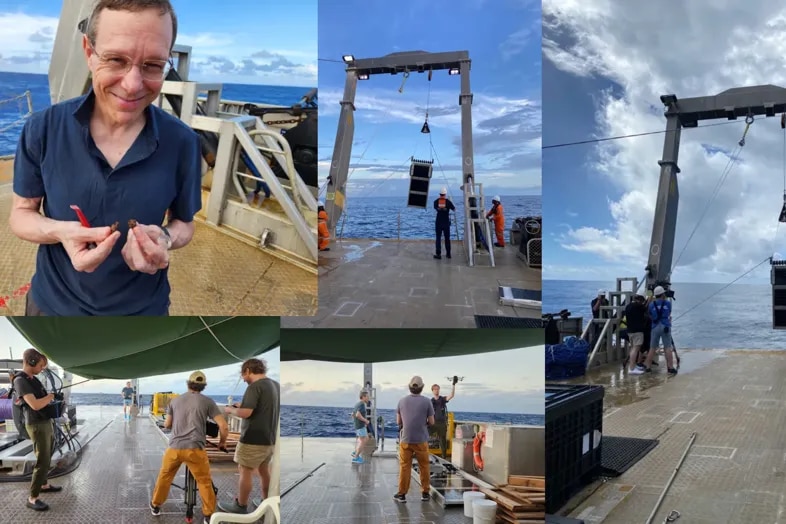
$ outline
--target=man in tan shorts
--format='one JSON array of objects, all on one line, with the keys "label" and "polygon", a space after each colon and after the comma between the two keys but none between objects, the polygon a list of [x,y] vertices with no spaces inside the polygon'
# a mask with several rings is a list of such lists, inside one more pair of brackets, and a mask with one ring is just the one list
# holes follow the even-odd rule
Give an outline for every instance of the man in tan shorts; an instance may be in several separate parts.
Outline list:
[{"label": "man in tan shorts", "polygon": [[242,418],[240,439],[235,452],[234,461],[238,464],[239,474],[238,496],[230,503],[218,503],[220,511],[231,513],[248,513],[248,501],[252,487],[253,472],[259,474],[263,501],[267,497],[270,483],[270,467],[273,456],[279,420],[279,404],[280,384],[266,376],[267,367],[264,361],[257,359],[249,359],[242,364],[241,377],[248,385],[241,403],[225,407],[226,413]]}]

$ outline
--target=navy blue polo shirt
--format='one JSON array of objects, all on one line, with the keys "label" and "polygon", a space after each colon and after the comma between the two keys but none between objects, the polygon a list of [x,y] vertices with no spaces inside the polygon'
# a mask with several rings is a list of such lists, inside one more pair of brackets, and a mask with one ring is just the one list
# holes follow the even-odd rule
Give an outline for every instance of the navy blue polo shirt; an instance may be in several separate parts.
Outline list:
[{"label": "navy blue polo shirt", "polygon": [[40,245],[30,291],[32,299],[44,314],[54,316],[114,315],[168,315],[170,287],[166,268],[152,275],[131,271],[120,253],[127,239],[129,218],[144,224],[162,224],[168,210],[171,218],[190,223],[201,207],[201,150],[197,134],[182,122],[155,106],[148,107],[146,125],[118,165],[112,170],[90,135],[89,122],[95,102],[92,89],[87,95],[62,102],[30,116],[22,131],[15,156],[13,187],[16,194],[25,198],[43,198],[43,214],[57,221],[75,221],[79,219],[69,205],[79,205],[92,227],[108,226],[118,221],[121,235],[108,258],[92,273],[76,272],[62,244]]}]

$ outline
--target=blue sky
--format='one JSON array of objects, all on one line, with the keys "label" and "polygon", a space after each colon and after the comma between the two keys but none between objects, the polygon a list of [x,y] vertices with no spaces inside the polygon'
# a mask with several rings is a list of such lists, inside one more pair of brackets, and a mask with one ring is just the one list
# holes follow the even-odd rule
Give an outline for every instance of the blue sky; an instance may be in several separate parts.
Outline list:
[{"label": "blue sky", "polygon": [[[473,115],[476,182],[484,182],[488,194],[540,194],[540,101],[541,95],[540,2],[528,0],[489,0],[410,2],[406,4],[355,0],[321,1],[319,11],[320,177],[323,181],[327,175],[337,127],[337,118],[346,75],[341,56],[350,53],[356,58],[373,58],[395,52],[419,50],[431,52],[468,50],[472,61],[471,88],[474,94]],[[403,93],[398,92],[404,76],[376,76],[358,84],[352,165],[357,167],[351,179],[350,193],[366,196],[400,195],[401,184],[381,184],[388,177],[392,180],[408,176],[409,157],[432,159],[427,135],[420,133],[426,107],[430,105],[429,121],[436,159],[431,188],[434,193],[448,180],[453,194],[460,195],[460,146],[459,77],[440,70],[432,75],[430,98],[427,74],[413,73],[405,83]]]},{"label": "blue sky", "polygon": [[[240,396],[245,389],[245,384],[239,380],[240,363],[226,365],[203,370],[208,380],[208,388],[205,392],[212,395],[232,395],[236,397]],[[183,372],[140,379],[140,393],[144,395],[153,393],[157,391],[170,391],[179,392],[185,390],[185,382],[191,372]],[[0,358],[11,358],[20,359],[23,351],[31,346],[28,341],[4,318],[0,318],[0,338],[3,342],[4,347],[0,348]],[[75,385],[72,390],[78,393],[118,393],[125,385],[126,380],[91,380],[83,384]],[[280,382],[280,351],[276,349],[264,354],[261,358],[268,363],[268,376]],[[84,378],[74,375],[73,383],[81,382]]]},{"label": "blue sky", "polygon": [[[463,376],[465,381],[458,383],[456,396],[450,405],[454,411],[544,414],[544,393],[543,370],[546,362],[543,345],[513,350],[465,356],[423,359],[374,364],[373,379],[377,388],[378,407],[394,408],[401,397],[407,394],[406,385],[413,375],[420,375],[429,388],[432,383],[439,383],[444,395],[450,392],[449,376]],[[338,407],[352,405],[363,385],[363,364],[352,364],[310,361],[298,361],[282,363],[282,384],[281,403],[291,405]]]},{"label": "blue sky", "polygon": [[[786,14],[784,6],[770,11],[771,3],[755,0],[744,5],[727,0],[704,3],[670,0],[654,4],[621,0],[587,0],[583,2],[544,0],[543,50],[544,146],[595,138],[665,130],[659,95],[674,93],[679,98],[714,95],[734,87],[770,84],[786,86],[786,72],[783,68],[782,26],[770,22]],[[755,120],[741,155],[721,184],[722,174],[744,130],[744,122],[683,131],[678,174],[680,196],[672,280],[676,282],[730,282],[775,252],[786,256],[786,228],[776,226],[783,201],[786,138],[777,118]],[[613,281],[614,277],[642,276],[647,262],[664,134],[543,150],[543,214],[549,225],[545,241],[544,279]],[[669,12],[669,35],[690,35],[691,46],[681,46],[675,56],[675,43],[654,20],[659,20]],[[767,263],[743,281],[769,281]]]},{"label": "blue sky", "polygon": [[[250,0],[232,0],[219,3],[205,0],[172,0],[179,22],[177,43],[193,46],[192,78],[206,82],[239,83],[313,87],[317,80],[317,0],[290,0],[286,2],[258,2]],[[25,72],[46,74],[62,3],[58,1],[34,1],[4,0],[0,6],[0,71]]]}]

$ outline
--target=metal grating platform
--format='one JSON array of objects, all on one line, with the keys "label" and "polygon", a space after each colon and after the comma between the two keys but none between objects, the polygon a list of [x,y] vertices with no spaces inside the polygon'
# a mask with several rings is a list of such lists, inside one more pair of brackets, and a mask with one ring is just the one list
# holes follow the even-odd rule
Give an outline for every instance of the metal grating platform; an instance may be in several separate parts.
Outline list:
[{"label": "metal grating platform", "polygon": [[[392,453],[385,457],[375,456],[362,465],[350,464],[350,454],[354,445],[353,439],[339,438],[306,438],[291,437],[282,439],[282,478],[281,482],[282,492],[309,473],[314,473],[288,492],[281,500],[281,523],[340,524],[466,524],[467,520],[463,514],[463,508],[456,506],[442,507],[435,498],[428,502],[420,502],[420,486],[414,477],[411,482],[406,504],[397,503],[391,498],[397,492],[398,470],[398,460]],[[391,441],[389,449],[396,449]],[[327,464],[314,471],[323,462]]]},{"label": "metal grating platform", "polygon": [[652,439],[643,439],[626,437],[606,436],[601,437],[601,459],[602,475],[608,477],[615,477],[619,476],[635,464],[654,448],[658,445],[658,440]]},{"label": "metal grating platform", "polygon": [[505,317],[489,316],[475,315],[475,321],[476,327],[481,328],[495,329],[502,328],[529,329],[539,329],[543,327],[542,319],[534,319],[511,317]]},{"label": "metal grating platform", "polygon": [[[75,472],[52,481],[64,488],[62,492],[53,494],[42,494],[41,498],[50,505],[50,511],[38,513],[25,507],[28,491],[28,483],[0,484],[4,494],[0,499],[0,512],[3,522],[45,523],[70,522],[89,524],[103,524],[109,522],[120,524],[154,523],[159,524],[184,523],[185,507],[182,502],[183,492],[173,487],[159,517],[152,517],[148,506],[161,463],[165,442],[148,418],[141,417],[126,423],[122,418],[121,407],[103,408],[79,406],[80,418],[84,417],[91,423],[112,421],[107,428],[85,447],[82,464]],[[230,500],[236,494],[237,480],[237,467],[231,463],[211,464],[211,473],[218,490],[218,500]],[[251,499],[259,497],[259,484],[255,476]],[[184,468],[182,468],[174,482],[182,486]],[[200,502],[197,507],[194,522],[201,522]]]}]

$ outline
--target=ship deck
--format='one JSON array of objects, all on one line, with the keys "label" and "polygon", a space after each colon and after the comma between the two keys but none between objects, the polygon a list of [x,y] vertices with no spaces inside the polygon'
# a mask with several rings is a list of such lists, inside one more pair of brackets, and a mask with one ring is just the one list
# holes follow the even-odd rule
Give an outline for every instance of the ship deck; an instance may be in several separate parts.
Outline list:
[{"label": "ship deck", "polygon": [[642,459],[619,477],[593,483],[569,502],[561,513],[595,524],[627,524],[647,519],[688,445],[692,433],[696,432],[696,439],[653,521],[660,524],[673,509],[681,514],[679,521],[693,524],[786,523],[786,447],[783,430],[786,425],[786,351],[725,350],[680,350],[681,363],[680,374],[668,379],[664,370],[649,375],[629,376],[616,365],[593,371],[586,377],[566,382],[601,384],[605,386],[603,433],[607,435],[659,439],[659,444]]},{"label": "ship deck", "polygon": [[478,257],[475,267],[468,266],[462,242],[453,241],[453,259],[433,260],[433,240],[344,239],[330,244],[330,251],[319,253],[319,310],[313,318],[283,319],[282,327],[351,328],[476,328],[475,315],[541,319],[541,310],[499,305],[498,285],[541,291],[541,270],[529,268],[516,255],[516,248],[511,246],[494,250],[496,267],[486,266],[486,257]]},{"label": "ship deck", "polygon": [[[210,315],[311,316],[317,311],[317,275],[265,252],[209,226],[197,216],[195,237],[187,247],[172,252],[169,274],[171,289],[170,316]],[[0,158],[0,315],[24,315],[26,290],[35,269],[37,245],[20,240],[10,231],[7,218],[10,213],[12,198],[12,161]]]},{"label": "ship deck", "polygon": [[[122,407],[89,407],[77,406],[79,419],[86,418],[91,427],[109,425],[84,447],[82,462],[78,468],[71,473],[52,480],[53,484],[64,487],[60,493],[42,494],[41,498],[51,506],[48,512],[35,512],[25,506],[29,488],[29,482],[2,483],[3,495],[0,499],[0,512],[3,522],[43,523],[72,522],[95,524],[114,522],[120,524],[155,523],[160,524],[181,523],[185,521],[185,508],[182,491],[173,486],[160,516],[152,517],[149,506],[166,444],[158,430],[147,416],[141,416],[126,423],[122,418]],[[211,464],[211,476],[218,490],[217,501],[230,501],[237,490],[237,465],[229,461]],[[251,499],[258,499],[260,491],[258,478],[254,477]],[[201,522],[201,501],[197,501],[194,522]],[[182,486],[185,468],[182,467],[174,482]]]},{"label": "ship deck", "polygon": [[[350,454],[354,447],[354,438],[314,438],[284,437],[281,441],[281,484],[283,496],[281,500],[282,522],[306,522],[314,524],[362,524],[370,522],[377,524],[464,524],[468,521],[463,515],[463,506],[450,506],[443,508],[433,499],[429,502],[420,502],[420,487],[414,475],[412,480],[405,504],[395,502],[392,497],[397,492],[398,472],[398,459],[393,456],[375,456],[361,465],[352,464]],[[323,463],[326,463],[296,487],[290,488]],[[390,449],[395,450],[395,443],[391,443]]]}]

